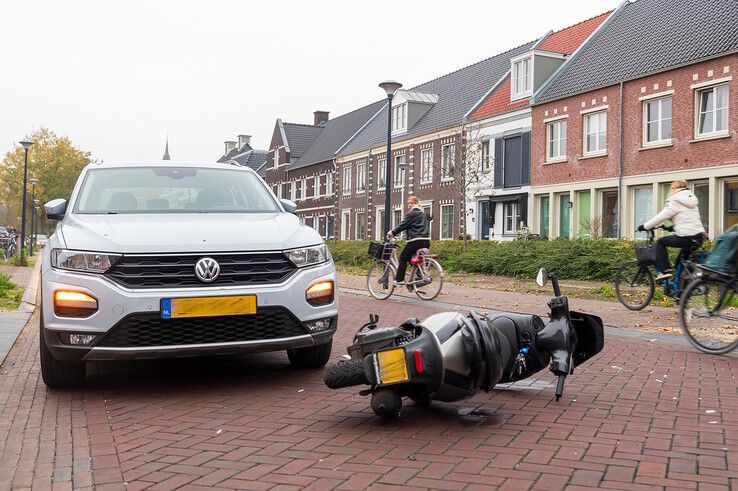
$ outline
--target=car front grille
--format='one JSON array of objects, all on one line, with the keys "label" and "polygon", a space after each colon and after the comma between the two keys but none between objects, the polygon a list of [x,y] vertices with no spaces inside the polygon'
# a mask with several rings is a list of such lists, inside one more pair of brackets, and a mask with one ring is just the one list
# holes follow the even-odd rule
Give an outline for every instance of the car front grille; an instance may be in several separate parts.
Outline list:
[{"label": "car front grille", "polygon": [[[298,269],[282,252],[265,252],[263,253],[158,255],[124,255],[105,275],[120,284],[132,288],[157,288],[203,286],[259,285],[280,283],[290,277]],[[195,276],[195,263],[203,257],[208,257],[217,261],[220,267],[220,274],[216,280],[210,283],[203,283]]]},{"label": "car front grille", "polygon": [[284,308],[259,308],[256,314],[250,315],[163,319],[157,314],[132,314],[117,323],[96,346],[117,348],[166,346],[268,340],[298,336],[307,334],[306,329],[295,317]]}]

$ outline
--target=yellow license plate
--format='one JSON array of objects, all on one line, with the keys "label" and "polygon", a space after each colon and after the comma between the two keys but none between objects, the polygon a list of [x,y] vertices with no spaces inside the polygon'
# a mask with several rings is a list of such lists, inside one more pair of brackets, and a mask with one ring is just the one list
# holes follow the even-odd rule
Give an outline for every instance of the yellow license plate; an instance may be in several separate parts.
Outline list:
[{"label": "yellow license plate", "polygon": [[384,385],[405,382],[409,380],[409,376],[406,361],[405,352],[404,348],[396,348],[377,352],[375,356],[379,382]]},{"label": "yellow license plate", "polygon": [[242,295],[238,296],[201,297],[183,298],[166,298],[161,300],[161,314],[162,318],[209,317],[218,316],[244,315],[256,313],[256,295]]}]

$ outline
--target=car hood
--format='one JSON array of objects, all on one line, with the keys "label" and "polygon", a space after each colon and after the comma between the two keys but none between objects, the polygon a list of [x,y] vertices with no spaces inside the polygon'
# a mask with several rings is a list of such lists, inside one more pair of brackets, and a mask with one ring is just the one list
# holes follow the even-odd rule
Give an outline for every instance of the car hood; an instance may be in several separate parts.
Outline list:
[{"label": "car hood", "polygon": [[322,239],[314,229],[301,224],[295,215],[287,213],[231,214],[133,214],[99,215],[71,214],[66,217],[60,228],[65,246],[70,249],[93,251],[125,253],[219,252],[280,250],[322,243]]}]

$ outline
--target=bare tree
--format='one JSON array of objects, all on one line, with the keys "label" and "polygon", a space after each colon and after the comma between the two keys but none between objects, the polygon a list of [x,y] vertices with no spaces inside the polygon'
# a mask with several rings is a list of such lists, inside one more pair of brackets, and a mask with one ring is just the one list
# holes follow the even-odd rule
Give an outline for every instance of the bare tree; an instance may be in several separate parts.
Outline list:
[{"label": "bare tree", "polygon": [[593,217],[587,222],[581,222],[581,226],[587,234],[589,238],[598,239],[603,237],[603,222],[602,217],[598,215]]}]

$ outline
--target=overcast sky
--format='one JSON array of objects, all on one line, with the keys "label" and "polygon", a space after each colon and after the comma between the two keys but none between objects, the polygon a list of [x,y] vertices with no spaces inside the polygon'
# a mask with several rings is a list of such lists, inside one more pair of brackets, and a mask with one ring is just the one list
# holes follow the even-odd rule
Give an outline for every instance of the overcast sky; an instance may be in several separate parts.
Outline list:
[{"label": "overcast sky", "polygon": [[268,146],[275,119],[311,124],[314,110],[329,110],[334,117],[384,97],[377,83],[391,77],[410,87],[442,75],[616,7],[620,0],[582,0],[555,2],[548,0],[482,1],[394,0],[278,1],[154,0],[98,1],[18,0],[1,2],[0,13],[0,156],[27,134],[42,125],[70,138],[77,146],[106,161],[148,160],[161,158],[167,131],[174,160],[215,160],[223,153],[223,141],[242,133],[253,135],[252,144],[260,149]]}]

